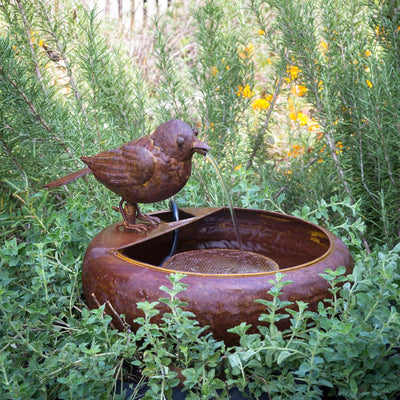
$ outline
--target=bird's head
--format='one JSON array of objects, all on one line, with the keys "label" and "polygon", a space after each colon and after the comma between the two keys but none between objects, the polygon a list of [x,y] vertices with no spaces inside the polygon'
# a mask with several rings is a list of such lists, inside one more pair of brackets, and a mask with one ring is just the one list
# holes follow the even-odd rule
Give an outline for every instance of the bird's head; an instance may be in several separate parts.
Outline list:
[{"label": "bird's head", "polygon": [[191,158],[194,152],[198,152],[204,156],[210,151],[210,147],[205,143],[197,139],[197,131],[192,129],[187,123],[179,120],[170,120],[160,125],[152,135],[153,143],[161,149],[166,155],[179,161],[183,161]]}]

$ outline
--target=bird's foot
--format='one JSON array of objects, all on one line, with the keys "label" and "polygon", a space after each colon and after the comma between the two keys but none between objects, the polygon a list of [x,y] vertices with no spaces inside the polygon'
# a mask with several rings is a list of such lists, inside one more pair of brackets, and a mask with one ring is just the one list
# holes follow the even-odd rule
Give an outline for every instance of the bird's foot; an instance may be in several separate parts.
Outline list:
[{"label": "bird's foot", "polygon": [[[159,218],[146,215],[141,213],[137,205],[138,204],[125,203],[121,200],[118,208],[113,206],[113,209],[120,212],[123,218],[123,222],[118,225],[124,227],[124,229],[134,231],[139,233],[143,233],[161,223],[161,221]],[[138,219],[148,223],[135,223]]]},{"label": "bird's foot", "polygon": [[131,224],[124,221],[118,224],[118,227],[122,227],[124,230],[128,230],[133,231],[139,233],[143,233],[152,228],[152,225],[146,224],[137,223]]},{"label": "bird's foot", "polygon": [[157,225],[161,223],[161,220],[158,218],[154,216],[150,216],[139,211],[138,211],[137,215],[137,219],[150,223],[152,225]]}]

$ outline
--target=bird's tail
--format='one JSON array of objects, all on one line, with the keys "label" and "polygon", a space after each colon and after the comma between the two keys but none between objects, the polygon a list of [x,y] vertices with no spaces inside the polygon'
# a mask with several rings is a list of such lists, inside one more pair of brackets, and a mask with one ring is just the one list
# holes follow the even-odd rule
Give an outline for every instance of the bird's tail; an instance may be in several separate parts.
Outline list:
[{"label": "bird's tail", "polygon": [[45,185],[44,184],[44,188],[49,188],[47,189],[55,188],[60,186],[65,185],[87,174],[91,172],[92,171],[88,168],[84,168],[71,174],[58,179]]}]

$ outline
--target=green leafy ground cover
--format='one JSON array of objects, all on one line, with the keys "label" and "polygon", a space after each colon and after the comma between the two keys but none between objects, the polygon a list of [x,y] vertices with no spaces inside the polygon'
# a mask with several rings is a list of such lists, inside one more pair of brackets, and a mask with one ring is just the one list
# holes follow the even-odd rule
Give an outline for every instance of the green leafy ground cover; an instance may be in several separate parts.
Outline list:
[{"label": "green leafy ground cover", "polygon": [[[147,399],[169,398],[172,388],[181,384],[189,399],[228,398],[227,390],[234,386],[256,398],[265,393],[270,399],[392,399],[399,395],[400,346],[399,237],[399,50],[400,18],[396,1],[239,1],[207,0],[191,5],[176,3],[146,31],[131,37],[78,3],[59,1],[56,8],[52,2],[1,1],[0,68],[0,222],[1,226],[0,271],[0,399],[117,399],[115,382],[129,377],[132,368],[140,373],[135,380],[148,385]],[[266,312],[259,317],[271,325],[250,336],[244,324],[234,329],[241,344],[230,348],[206,335],[178,298],[185,287],[177,274],[166,279],[162,301],[171,307],[159,327],[150,320],[157,311],[155,303],[139,303],[143,313],[138,331],[120,333],[110,328],[110,318],[100,310],[88,310],[82,297],[80,275],[83,255],[93,235],[119,218],[109,210],[119,200],[90,177],[50,193],[42,189],[43,184],[82,167],[79,157],[115,147],[151,131],[161,122],[176,117],[190,122],[213,149],[236,205],[291,213],[326,227],[346,241],[356,262],[353,274],[344,278],[342,270],[325,272],[335,298],[312,313],[300,301],[297,311],[290,311],[291,328],[283,333],[276,329],[277,311],[288,306],[279,300],[280,289],[287,283],[278,273],[271,302],[264,302]],[[175,199],[181,207],[226,205],[223,191],[209,163],[195,158],[191,180]],[[168,208],[165,202],[143,208],[149,210]],[[135,43],[131,52],[127,51],[127,37]]]}]

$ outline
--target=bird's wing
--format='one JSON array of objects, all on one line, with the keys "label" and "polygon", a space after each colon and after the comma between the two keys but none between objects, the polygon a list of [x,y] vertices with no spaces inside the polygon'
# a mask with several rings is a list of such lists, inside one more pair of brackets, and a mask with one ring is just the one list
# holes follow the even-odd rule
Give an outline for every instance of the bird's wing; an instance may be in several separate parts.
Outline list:
[{"label": "bird's wing", "polygon": [[81,158],[88,166],[95,176],[101,181],[108,184],[118,186],[132,186],[141,185],[148,181],[154,172],[155,166],[155,160],[151,152],[145,148],[131,143],[129,143],[116,149],[102,152],[94,156]]}]

